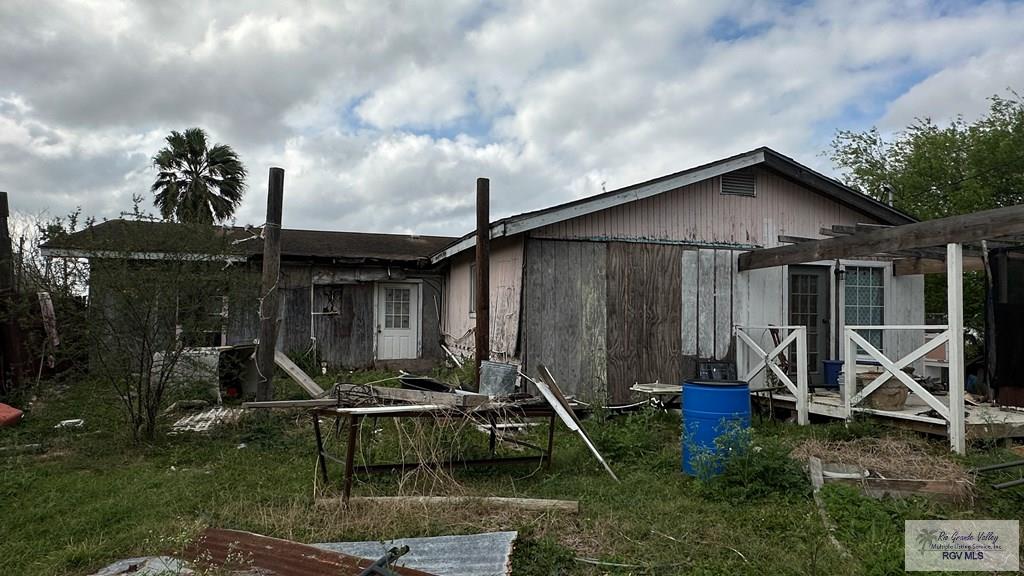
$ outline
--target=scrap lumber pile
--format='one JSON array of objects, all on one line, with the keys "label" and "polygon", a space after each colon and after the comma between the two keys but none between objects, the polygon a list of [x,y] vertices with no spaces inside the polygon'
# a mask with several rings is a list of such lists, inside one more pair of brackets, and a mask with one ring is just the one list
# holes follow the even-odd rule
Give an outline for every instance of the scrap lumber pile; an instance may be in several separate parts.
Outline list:
[{"label": "scrap lumber pile", "polygon": [[929,449],[921,440],[895,436],[860,438],[848,441],[832,441],[817,439],[808,439],[795,448],[790,455],[794,458],[811,462],[816,458],[822,463],[823,482],[843,482],[860,485],[866,494],[873,497],[892,496],[926,495],[956,502],[970,502],[973,495],[973,483],[968,471],[945,455]]}]

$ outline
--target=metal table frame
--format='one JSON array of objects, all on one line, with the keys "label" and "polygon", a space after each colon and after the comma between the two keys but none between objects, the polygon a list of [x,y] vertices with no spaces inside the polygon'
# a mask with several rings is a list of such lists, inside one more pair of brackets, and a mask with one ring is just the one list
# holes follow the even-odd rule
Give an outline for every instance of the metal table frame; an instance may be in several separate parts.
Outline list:
[{"label": "metal table frame", "polygon": [[[327,460],[344,465],[344,473],[342,483],[343,501],[347,502],[350,498],[353,478],[356,472],[371,474],[377,472],[410,469],[425,465],[457,466],[483,466],[535,462],[543,463],[548,470],[552,459],[556,413],[549,405],[507,406],[491,409],[463,409],[447,407],[418,410],[409,410],[410,406],[379,407],[370,414],[357,408],[335,407],[319,407],[310,411],[312,419],[320,472],[325,484],[330,483]],[[445,462],[403,462],[355,465],[354,459],[362,420],[367,417],[378,418],[481,418],[486,418],[490,424],[489,435],[490,458],[454,460]],[[523,418],[542,417],[548,418],[548,431],[546,448],[516,439],[505,438],[501,440],[537,451],[535,455],[499,457],[495,456],[498,438],[496,424],[499,416],[515,415]],[[347,447],[343,460],[331,454],[325,448],[320,422],[321,416],[333,416],[338,427],[342,418],[348,419]],[[385,408],[396,408],[392,412]]]}]

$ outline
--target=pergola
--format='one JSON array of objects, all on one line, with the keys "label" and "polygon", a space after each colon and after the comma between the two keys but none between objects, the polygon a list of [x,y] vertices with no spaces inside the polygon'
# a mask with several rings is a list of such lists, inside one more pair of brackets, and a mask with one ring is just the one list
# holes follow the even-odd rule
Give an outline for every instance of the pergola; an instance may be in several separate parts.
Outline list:
[{"label": "pergola", "polygon": [[[964,453],[966,448],[964,409],[964,378],[963,271],[968,270],[985,270],[988,249],[995,247],[1019,246],[1024,241],[1024,204],[898,226],[862,225],[822,229],[821,234],[832,237],[821,239],[779,237],[790,245],[755,250],[739,255],[738,268],[740,272],[758,269],[816,262],[881,256],[892,260],[894,275],[947,273],[948,319],[946,326],[847,326],[845,331],[846,359],[855,358],[858,345],[878,362],[886,372],[855,394],[856,369],[848,366],[845,372],[845,388],[843,400],[848,416],[850,409],[891,378],[896,378],[933,408],[947,423],[951,448],[958,453]],[[944,329],[943,333],[903,358],[894,361],[887,358],[860,335],[858,331],[884,329],[925,330]],[[948,341],[949,401],[948,407],[922,388],[904,369]]]}]

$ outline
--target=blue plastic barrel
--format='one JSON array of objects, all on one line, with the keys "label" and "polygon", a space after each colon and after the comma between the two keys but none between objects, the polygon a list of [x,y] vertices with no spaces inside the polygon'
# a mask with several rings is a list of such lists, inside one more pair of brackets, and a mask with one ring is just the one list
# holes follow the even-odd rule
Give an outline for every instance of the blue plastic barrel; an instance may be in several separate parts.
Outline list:
[{"label": "blue plastic barrel", "polygon": [[685,380],[682,387],[682,417],[683,421],[682,448],[682,468],[685,473],[694,476],[698,474],[694,466],[697,456],[707,451],[711,454],[717,454],[716,438],[732,429],[738,428],[742,429],[749,428],[751,411],[749,387],[747,383],[742,381],[717,381]]},{"label": "blue plastic barrel", "polygon": [[839,375],[842,370],[843,364],[843,360],[823,360],[823,376],[825,387],[839,387]]}]

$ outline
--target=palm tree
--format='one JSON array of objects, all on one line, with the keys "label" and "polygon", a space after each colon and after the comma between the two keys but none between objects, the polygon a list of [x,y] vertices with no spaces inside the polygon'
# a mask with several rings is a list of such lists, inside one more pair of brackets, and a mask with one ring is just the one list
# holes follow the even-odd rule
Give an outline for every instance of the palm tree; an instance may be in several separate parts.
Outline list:
[{"label": "palm tree", "polygon": [[173,131],[166,137],[167,146],[160,150],[153,158],[153,164],[160,173],[150,189],[155,193],[154,203],[165,219],[173,219],[180,222],[210,224],[227,220],[237,208],[244,194],[246,170],[235,151],[228,145],[216,144],[208,148],[206,132],[200,128],[189,128],[183,132]]}]

